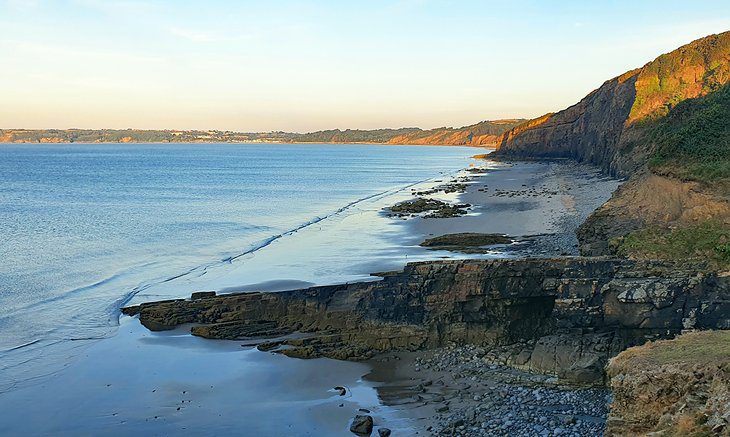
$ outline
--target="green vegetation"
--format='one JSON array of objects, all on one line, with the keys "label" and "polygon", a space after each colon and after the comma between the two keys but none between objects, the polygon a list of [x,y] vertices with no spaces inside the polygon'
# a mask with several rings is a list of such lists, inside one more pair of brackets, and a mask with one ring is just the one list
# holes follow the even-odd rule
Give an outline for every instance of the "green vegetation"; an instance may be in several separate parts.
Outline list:
[{"label": "green vegetation", "polygon": [[669,53],[662,55],[641,69],[636,79],[636,96],[631,109],[629,120],[633,122],[644,122],[658,119],[666,115],[678,104],[688,98],[706,94],[717,90],[730,79],[730,65],[726,62],[730,45],[730,31],[717,35],[712,35],[693,42]]},{"label": "green vegetation", "polygon": [[341,143],[386,143],[392,138],[397,136],[421,131],[421,129],[415,128],[402,128],[398,129],[355,130],[348,129],[343,131],[337,129],[313,132],[302,134],[295,134],[293,140],[299,142],[319,142],[328,143],[332,142]]},{"label": "green vegetation", "polygon": [[650,161],[650,167],[656,172],[667,173],[686,179],[707,182],[713,182],[730,178],[730,85],[725,85],[718,90],[700,98],[687,100],[678,104],[666,117],[658,121],[652,138],[656,148]]},{"label": "green vegetation", "polygon": [[730,267],[730,227],[715,221],[707,221],[696,225],[673,229],[657,228],[646,228],[632,233],[612,241],[612,245],[618,254],[634,258],[643,258],[677,260],[686,259],[700,259],[709,261],[713,266],[722,267]]}]

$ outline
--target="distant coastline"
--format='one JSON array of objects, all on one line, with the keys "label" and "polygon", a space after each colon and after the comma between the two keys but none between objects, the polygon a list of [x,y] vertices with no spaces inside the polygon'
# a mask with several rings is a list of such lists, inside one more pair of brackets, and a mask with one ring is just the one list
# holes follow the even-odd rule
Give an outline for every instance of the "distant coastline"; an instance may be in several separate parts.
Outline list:
[{"label": "distant coastline", "polygon": [[494,145],[500,135],[525,121],[521,119],[483,121],[473,125],[456,128],[445,127],[428,130],[417,128],[384,129],[368,130],[337,129],[304,133],[278,132],[256,132],[252,133],[214,130],[150,130],[126,129],[0,129],[0,143],[38,143],[42,144],[65,143],[312,143],[337,144],[417,145],[470,146],[485,146]]}]

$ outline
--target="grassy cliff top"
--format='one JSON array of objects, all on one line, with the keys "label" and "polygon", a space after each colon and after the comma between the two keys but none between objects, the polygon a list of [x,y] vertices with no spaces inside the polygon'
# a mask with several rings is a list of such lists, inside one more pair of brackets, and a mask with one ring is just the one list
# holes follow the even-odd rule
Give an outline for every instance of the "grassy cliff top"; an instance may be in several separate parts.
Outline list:
[{"label": "grassy cliff top", "polygon": [[726,330],[704,331],[686,333],[674,339],[651,342],[644,345],[627,349],[614,358],[609,367],[610,373],[617,373],[625,369],[641,369],[650,366],[670,364],[688,364],[692,365],[705,364],[721,364],[725,362],[730,362],[730,331]]}]

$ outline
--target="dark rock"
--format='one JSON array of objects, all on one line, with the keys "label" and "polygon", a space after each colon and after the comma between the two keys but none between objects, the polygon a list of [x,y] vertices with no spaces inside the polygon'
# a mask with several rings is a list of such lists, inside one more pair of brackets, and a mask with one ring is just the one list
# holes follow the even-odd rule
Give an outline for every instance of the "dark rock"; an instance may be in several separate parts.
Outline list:
[{"label": "dark rock", "polygon": [[388,428],[380,428],[379,427],[378,432],[379,437],[389,437],[391,434],[391,430]]},{"label": "dark rock", "polygon": [[346,388],[341,386],[337,386],[333,388],[337,391],[338,391],[340,396],[344,396],[347,392]]},{"label": "dark rock", "polygon": [[172,329],[180,324],[193,323],[192,333],[209,338],[231,339],[252,336],[267,336],[298,331],[307,333],[306,337],[278,340],[260,345],[260,349],[275,348],[278,353],[300,358],[325,357],[356,360],[366,359],[379,352],[398,350],[412,351],[446,345],[451,342],[493,348],[515,344],[498,364],[521,364],[533,370],[581,383],[603,381],[603,369],[609,358],[626,348],[656,338],[670,338],[685,329],[730,328],[730,278],[708,271],[700,264],[576,257],[563,259],[483,260],[438,261],[407,264],[403,272],[386,273],[381,281],[327,286],[272,293],[240,293],[195,300],[181,300],[147,303],[127,310],[139,314],[140,323],[152,330]]},{"label": "dark rock", "polygon": [[369,436],[372,432],[373,428],[373,418],[368,415],[356,415],[353,420],[350,429],[351,432],[360,435],[365,435]]},{"label": "dark rock", "polygon": [[199,292],[193,292],[191,295],[191,300],[195,300],[209,298],[217,296],[215,291],[201,291]]},{"label": "dark rock", "polygon": [[476,252],[483,252],[486,250],[479,248],[501,244],[509,244],[514,241],[508,236],[501,234],[465,233],[458,233],[456,234],[448,234],[437,237],[427,239],[420,244],[421,246],[436,249],[467,252],[469,253]]},{"label": "dark rock", "polygon": [[438,200],[432,199],[418,198],[411,200],[405,201],[388,208],[389,214],[399,217],[408,216],[414,214],[429,212],[423,218],[442,218],[455,217],[466,214],[466,209],[471,205],[465,204],[458,204],[454,205]]}]

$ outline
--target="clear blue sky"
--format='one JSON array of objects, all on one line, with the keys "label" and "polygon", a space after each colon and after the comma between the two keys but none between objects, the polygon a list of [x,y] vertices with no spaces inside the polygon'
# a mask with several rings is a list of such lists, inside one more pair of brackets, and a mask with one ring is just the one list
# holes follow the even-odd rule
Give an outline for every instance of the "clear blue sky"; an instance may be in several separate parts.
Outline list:
[{"label": "clear blue sky", "polygon": [[730,1],[644,0],[620,1],[438,1],[434,0],[292,1],[204,1],[0,0],[0,127],[52,128],[155,128],[307,131],[327,128],[432,127],[470,124],[485,119],[537,116],[569,106],[608,79],[701,36],[730,29]]}]

